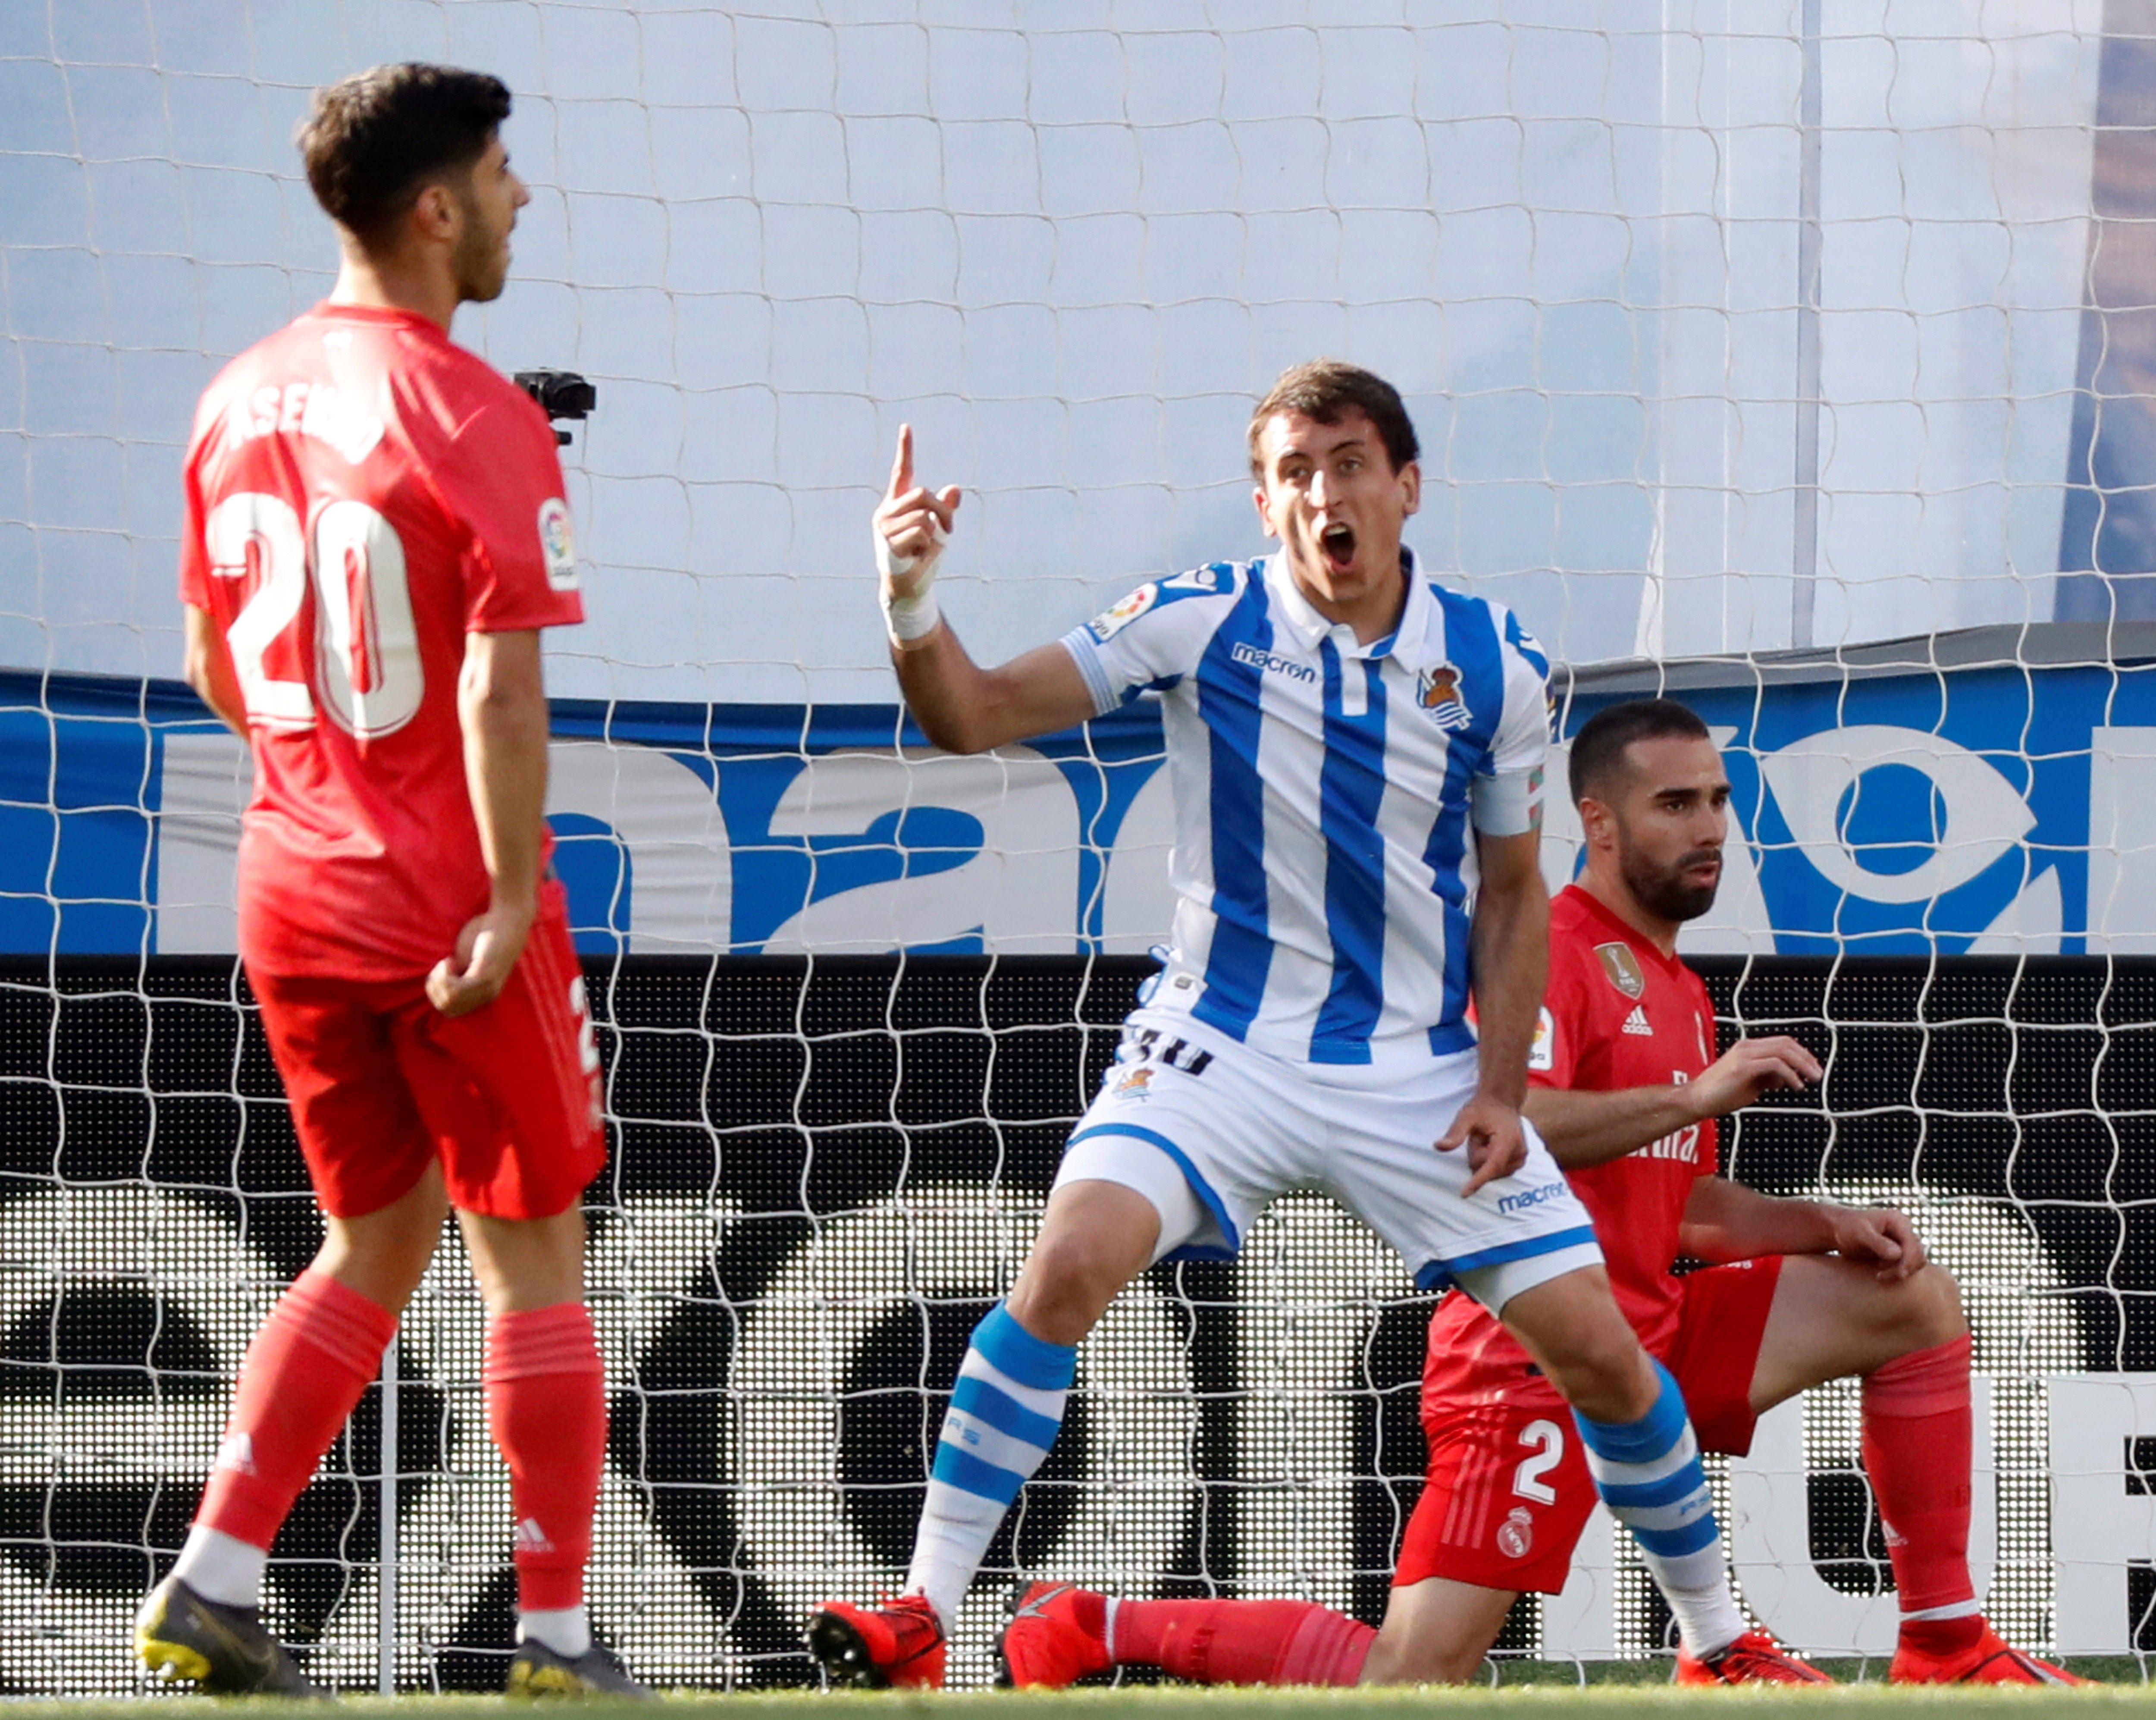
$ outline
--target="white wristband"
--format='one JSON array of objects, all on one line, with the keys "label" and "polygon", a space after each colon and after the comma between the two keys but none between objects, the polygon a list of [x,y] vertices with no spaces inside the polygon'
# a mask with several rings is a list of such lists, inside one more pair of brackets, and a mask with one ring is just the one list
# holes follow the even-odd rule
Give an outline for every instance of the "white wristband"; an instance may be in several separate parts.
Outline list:
[{"label": "white wristband", "polygon": [[[938,531],[935,549],[919,557],[897,555],[880,531],[873,534],[880,576],[879,588],[889,632],[895,644],[902,644],[927,636],[941,624],[940,608],[932,588],[944,539]],[[895,581],[913,573],[917,567],[921,570],[911,592],[901,595],[894,591]]]},{"label": "white wristband", "polygon": [[933,632],[941,622],[939,606],[932,588],[926,583],[912,597],[893,598],[887,585],[882,590],[888,630],[894,642],[901,644],[918,639]]}]

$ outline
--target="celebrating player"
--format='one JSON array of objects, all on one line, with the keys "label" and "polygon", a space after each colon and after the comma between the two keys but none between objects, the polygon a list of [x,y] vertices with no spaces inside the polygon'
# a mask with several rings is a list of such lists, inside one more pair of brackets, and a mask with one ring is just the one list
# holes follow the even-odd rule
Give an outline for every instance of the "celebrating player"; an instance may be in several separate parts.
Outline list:
[{"label": "celebrating player", "polygon": [[[1160,691],[1178,820],[1174,948],[1127,1024],[1117,1060],[1068,1145],[1035,1245],[1009,1295],[973,1332],[938,1442],[906,1592],[886,1606],[828,1602],[810,1620],[810,1647],[834,1677],[880,1686],[940,1683],[947,1635],[995,1528],[1056,1437],[1081,1341],[1127,1281],[1170,1252],[1230,1253],[1270,1197],[1305,1181],[1328,1187],[1398,1249],[1421,1285],[1460,1284],[1513,1331],[1576,1411],[1598,1484],[1636,1534],[1703,1675],[1817,1679],[1746,1628],[1727,1586],[1708,1492],[1677,1386],[1642,1349],[1614,1303],[1587,1214],[1519,1112],[1547,957],[1548,904],[1537,861],[1547,716],[1540,648],[1506,609],[1426,581],[1399,539],[1419,495],[1417,439],[1397,392],[1368,371],[1325,361],[1288,371],[1255,410],[1248,432],[1259,521],[1281,552],[1252,565],[1215,564],[1140,588],[1093,622],[991,671],[977,667],[940,615],[930,583],[961,497],[916,485],[907,429],[874,526],[895,662],[908,706],[937,745],[971,752],[1069,727]],[[1353,1682],[1372,1635],[1364,1625],[1311,1606],[1277,1625],[1271,1646],[1306,1682]],[[1481,1055],[1466,1018],[1471,985],[1481,1013]]]},{"label": "celebrating player", "polygon": [[501,293],[517,210],[529,199],[498,135],[511,96],[494,77],[438,66],[381,66],[320,91],[300,139],[310,182],[339,234],[342,266],[331,298],[228,365],[201,401],[188,459],[181,575],[189,683],[252,747],[255,780],[239,855],[239,947],[325,1220],[326,1241],[253,1339],[210,1478],[177,1566],[142,1605],[135,1643],[147,1667],[211,1691],[319,1694],[258,1616],[267,1553],[279,1527],[368,1383],[454,1208],[489,1313],[483,1374],[490,1425],[510,1468],[521,1623],[508,1687],[521,1693],[643,1692],[590,1636],[582,1594],[606,1437],[602,1366],[583,1297],[581,1192],[604,1161],[596,1052],[542,819],[547,730],[539,632],[583,619],[555,439],[542,413],[496,372],[447,338],[458,305]]},{"label": "celebrating player", "polygon": [[[2076,1683],[2085,1681],[2004,1644],[1981,1615],[1967,1564],[1971,1468],[1970,1342],[1956,1286],[1899,1212],[1765,1197],[1717,1175],[1713,1120],[1774,1088],[1797,1088],[1820,1078],[1819,1063],[1794,1039],[1741,1040],[1717,1060],[1712,1010],[1702,983],[1674,954],[1678,927],[1711,906],[1721,873],[1729,784],[1707,728],[1683,706],[1660,699],[1611,706],[1584,725],[1570,751],[1570,779],[1588,843],[1584,876],[1555,901],[1548,998],[1532,1052],[1527,1112],[1594,1216],[1619,1303],[1644,1343],[1679,1379],[1706,1449],[1743,1455],[1763,1410],[1825,1379],[1862,1375],[1864,1464],[1879,1505],[1903,1613],[1890,1678],[1902,1683]],[[1366,1681],[1462,1681],[1475,1673],[1520,1590],[1559,1591],[1594,1500],[1586,1466],[1563,1429],[1560,1399],[1490,1312],[1456,1292],[1445,1297],[1432,1322],[1423,1394],[1430,1477],[1404,1536],[1390,1608],[1361,1674]],[[1019,1596],[1001,1650],[1016,1683],[1056,1685],[1116,1662],[1149,1662],[1203,1681],[1309,1682],[1290,1657],[1252,1653],[1277,1602],[1124,1602],[1044,1583]],[[1679,1253],[1724,1263],[1679,1279],[1669,1271]]]}]

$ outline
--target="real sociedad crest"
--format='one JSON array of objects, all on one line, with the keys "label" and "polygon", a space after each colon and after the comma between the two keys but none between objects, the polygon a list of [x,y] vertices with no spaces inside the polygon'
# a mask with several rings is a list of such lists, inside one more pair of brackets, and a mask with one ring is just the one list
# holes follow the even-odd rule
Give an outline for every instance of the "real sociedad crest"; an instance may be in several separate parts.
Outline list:
[{"label": "real sociedad crest", "polygon": [[1471,714],[1460,696],[1461,674],[1458,668],[1449,662],[1441,662],[1422,670],[1418,680],[1418,704],[1439,727],[1450,731],[1465,730],[1472,722]]},{"label": "real sociedad crest", "polygon": [[1155,1071],[1148,1065],[1142,1065],[1123,1074],[1116,1081],[1111,1093],[1110,1097],[1142,1100],[1149,1096],[1150,1086]]}]

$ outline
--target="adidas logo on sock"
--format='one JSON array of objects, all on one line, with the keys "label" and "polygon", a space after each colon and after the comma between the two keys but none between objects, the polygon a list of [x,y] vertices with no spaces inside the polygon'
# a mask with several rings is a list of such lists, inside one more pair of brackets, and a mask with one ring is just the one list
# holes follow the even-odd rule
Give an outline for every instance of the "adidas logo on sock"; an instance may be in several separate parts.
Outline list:
[{"label": "adidas logo on sock", "polygon": [[555,1549],[536,1518],[527,1517],[516,1523],[514,1533],[514,1545],[516,1552],[531,1554],[550,1553]]},{"label": "adidas logo on sock", "polygon": [[219,1445],[213,1468],[251,1476],[257,1474],[250,1435],[244,1430],[229,1435]]},{"label": "adidas logo on sock", "polygon": [[1652,1036],[1654,1031],[1644,1013],[1643,1007],[1635,1004],[1623,1023],[1622,1032],[1627,1035]]}]

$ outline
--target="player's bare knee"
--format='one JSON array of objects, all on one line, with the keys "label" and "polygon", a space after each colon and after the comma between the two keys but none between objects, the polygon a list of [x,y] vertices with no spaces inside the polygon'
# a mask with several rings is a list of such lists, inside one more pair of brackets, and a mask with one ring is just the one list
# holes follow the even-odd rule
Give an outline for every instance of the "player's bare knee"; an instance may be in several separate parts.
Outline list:
[{"label": "player's bare knee", "polygon": [[1044,1235],[1031,1253],[1008,1301],[1011,1313],[1029,1332],[1050,1343],[1075,1343],[1091,1329],[1120,1290],[1144,1263],[1132,1267],[1127,1240],[1091,1228],[1073,1227]]},{"label": "player's bare knee", "polygon": [[1947,1269],[1935,1263],[1928,1263],[1903,1285],[1902,1322],[1912,1348],[1926,1348],[1953,1341],[1969,1330],[1957,1281]]},{"label": "player's bare knee", "polygon": [[1608,1421],[1634,1420],[1652,1406],[1656,1393],[1655,1378],[1634,1333],[1612,1308],[1609,1319],[1589,1318],[1542,1336],[1542,1363],[1544,1371],[1567,1402],[1592,1420]]}]

